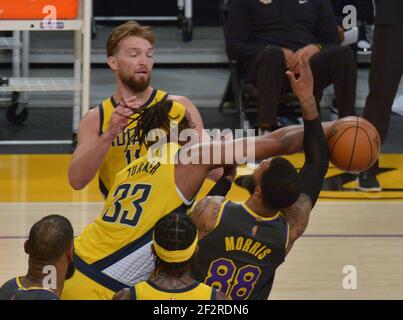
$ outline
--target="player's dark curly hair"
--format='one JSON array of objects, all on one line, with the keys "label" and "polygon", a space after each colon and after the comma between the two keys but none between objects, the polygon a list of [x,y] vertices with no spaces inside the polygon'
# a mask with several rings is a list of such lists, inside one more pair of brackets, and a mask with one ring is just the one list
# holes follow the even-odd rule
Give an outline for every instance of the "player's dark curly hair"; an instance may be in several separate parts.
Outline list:
[{"label": "player's dark curly hair", "polygon": [[[179,212],[173,212],[159,220],[155,226],[154,231],[154,239],[158,245],[167,250],[172,251],[180,250],[188,248],[194,241],[197,233],[196,227],[190,218],[185,213]],[[154,277],[158,274],[163,273],[173,277],[180,277],[191,269],[193,261],[194,255],[187,261],[179,263],[169,263],[162,260],[156,255],[155,260],[155,266]]]},{"label": "player's dark curly hair", "polygon": [[[147,149],[148,148],[157,141],[147,141],[147,136],[150,131],[154,129],[162,129],[169,134],[170,128],[170,121],[176,119],[171,119],[168,115],[173,105],[173,101],[165,99],[163,99],[152,106],[148,108],[137,109],[135,114],[132,117],[131,115],[128,126],[133,122],[137,121],[137,124],[131,137],[129,140],[127,145],[133,144],[137,141],[140,145],[144,145]],[[178,125],[179,132],[184,129],[191,127],[187,116],[185,116]]]},{"label": "player's dark curly hair", "polygon": [[49,215],[36,222],[31,228],[28,239],[25,245],[25,251],[30,257],[36,261],[55,263],[67,250],[71,248],[74,238],[74,233],[72,225],[68,219],[59,215]]}]

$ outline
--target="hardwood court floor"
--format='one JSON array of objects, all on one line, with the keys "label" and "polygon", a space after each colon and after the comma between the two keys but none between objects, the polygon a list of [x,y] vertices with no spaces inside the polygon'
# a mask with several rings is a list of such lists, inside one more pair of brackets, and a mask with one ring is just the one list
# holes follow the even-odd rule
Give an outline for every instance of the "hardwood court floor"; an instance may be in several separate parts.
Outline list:
[{"label": "hardwood court floor", "polygon": [[[403,202],[374,202],[370,204],[361,202],[331,202],[321,201],[312,214],[310,223],[304,237],[297,242],[283,265],[279,268],[271,297],[273,299],[403,299]],[[76,234],[79,234],[86,224],[92,221],[101,210],[102,203],[37,203],[0,203],[0,284],[13,277],[26,273],[27,257],[23,250],[23,244],[32,224],[45,214],[56,213],[64,215],[72,221]],[[344,290],[342,284],[344,275],[342,271],[345,265],[354,265],[357,269],[357,290]]]},{"label": "hardwood court floor", "polygon": [[[320,200],[312,213],[309,226],[304,236],[296,244],[283,265],[279,268],[270,299],[403,299],[403,200],[338,200]],[[86,224],[93,221],[102,208],[102,200],[94,182],[85,191],[76,192],[69,189],[67,179],[68,156],[52,156],[0,156],[0,285],[12,277],[26,273],[27,257],[23,250],[23,244],[33,223],[43,216],[53,213],[65,215],[72,221],[77,236]],[[354,265],[357,270],[357,290],[343,290],[343,268],[347,265]],[[402,178],[395,173],[392,184]]]}]

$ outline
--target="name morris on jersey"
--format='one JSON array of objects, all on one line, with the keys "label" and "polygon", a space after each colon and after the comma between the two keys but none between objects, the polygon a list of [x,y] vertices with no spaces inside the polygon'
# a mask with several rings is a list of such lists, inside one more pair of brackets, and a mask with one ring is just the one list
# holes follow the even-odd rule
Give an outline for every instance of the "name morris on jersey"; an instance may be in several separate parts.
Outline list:
[{"label": "name morris on jersey", "polygon": [[255,256],[257,259],[261,260],[271,253],[271,249],[266,246],[258,241],[253,240],[249,238],[229,236],[230,237],[225,237],[225,245],[226,251],[236,251],[248,253]]}]

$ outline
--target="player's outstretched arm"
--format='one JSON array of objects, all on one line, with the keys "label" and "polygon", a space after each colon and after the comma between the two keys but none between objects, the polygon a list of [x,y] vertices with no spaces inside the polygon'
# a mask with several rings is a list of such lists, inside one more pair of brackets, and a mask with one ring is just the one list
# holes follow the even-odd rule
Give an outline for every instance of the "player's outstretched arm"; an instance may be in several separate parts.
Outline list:
[{"label": "player's outstretched arm", "polygon": [[[211,155],[219,154],[222,157],[210,157],[209,161],[205,164],[203,157],[207,150],[201,145],[197,145],[190,147],[184,147],[179,152],[178,162],[175,166],[175,183],[178,188],[186,198],[190,201],[200,189],[209,171],[215,168],[221,167],[226,164],[238,164],[237,159],[242,158],[248,158],[248,149],[250,152],[250,145],[247,143],[254,143],[255,150],[253,160],[261,160],[278,155],[284,155],[302,151],[304,126],[299,126],[290,128],[286,127],[270,134],[258,137],[250,142],[249,139],[240,139],[224,142],[214,142],[209,144],[207,153]],[[326,134],[330,131],[333,122],[326,122],[321,125]],[[180,160],[183,153],[187,159],[191,159],[189,163],[184,163]],[[225,155],[227,150],[232,150],[227,158]],[[234,152],[237,150],[242,153],[241,157]]]},{"label": "player's outstretched arm", "polygon": [[[310,213],[318,198],[324,178],[328,169],[329,157],[326,140],[320,122],[319,117],[313,113],[310,120],[304,120],[304,143],[305,162],[302,169],[300,170],[299,175],[302,181],[304,190],[303,193],[296,202],[289,208],[282,210],[290,226],[289,239],[286,251],[287,255],[296,240],[303,234],[308,224]],[[309,76],[310,70],[308,63],[305,59],[301,59],[300,66],[301,71]],[[293,90],[298,85],[293,74],[288,74]]]}]

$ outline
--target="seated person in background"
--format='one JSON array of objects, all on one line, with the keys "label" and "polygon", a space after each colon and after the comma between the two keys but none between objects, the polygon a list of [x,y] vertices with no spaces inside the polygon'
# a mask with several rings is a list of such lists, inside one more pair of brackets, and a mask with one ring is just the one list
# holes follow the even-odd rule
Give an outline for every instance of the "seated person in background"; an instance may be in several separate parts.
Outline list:
[{"label": "seated person in background", "polygon": [[[69,220],[62,216],[56,215],[49,215],[36,222],[31,228],[28,239],[24,245],[25,252],[29,255],[28,266],[29,264],[28,272],[26,276],[17,277],[5,283],[0,289],[0,300],[58,300],[62,292],[65,280],[71,278],[74,272],[73,253],[73,245],[74,235],[73,228]],[[45,288],[44,284],[49,285],[49,288]],[[56,283],[51,283],[53,279]]]},{"label": "seated person in background", "polygon": [[315,82],[314,94],[316,95],[331,84],[335,85],[336,105],[340,117],[355,115],[356,84],[356,65],[353,53],[350,48],[341,46],[334,14],[329,0],[233,0],[229,12],[227,30],[227,51],[230,58],[238,61],[246,80],[256,86],[258,91],[258,125],[263,131],[276,129],[277,106],[280,95],[292,91],[285,74],[286,70],[299,74],[298,63],[303,48],[307,50]]},{"label": "seated person in background", "polygon": [[156,225],[153,234],[153,241],[152,250],[155,257],[155,270],[153,276],[146,281],[141,282],[130,288],[121,290],[113,298],[113,300],[218,300],[227,300],[226,296],[217,290],[195,280],[190,276],[190,271],[197,248],[198,236],[197,230],[191,219],[186,214],[179,212],[174,212],[159,220]]}]

